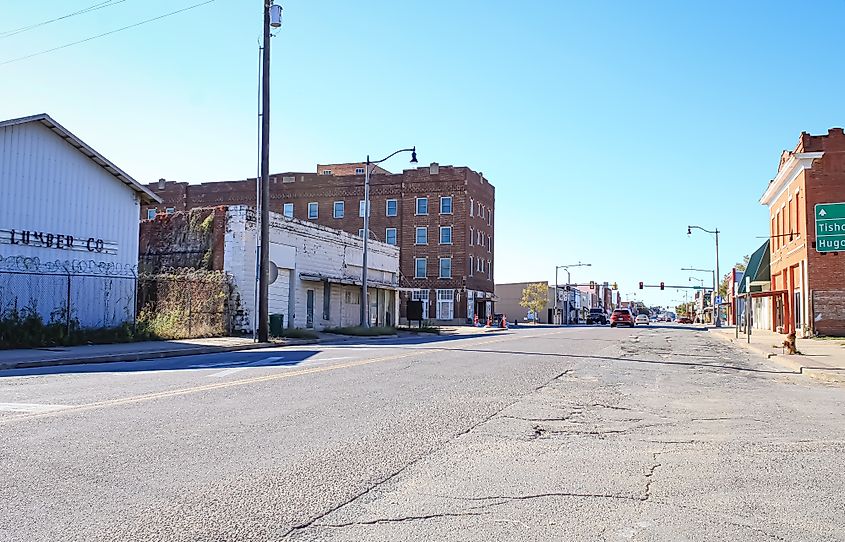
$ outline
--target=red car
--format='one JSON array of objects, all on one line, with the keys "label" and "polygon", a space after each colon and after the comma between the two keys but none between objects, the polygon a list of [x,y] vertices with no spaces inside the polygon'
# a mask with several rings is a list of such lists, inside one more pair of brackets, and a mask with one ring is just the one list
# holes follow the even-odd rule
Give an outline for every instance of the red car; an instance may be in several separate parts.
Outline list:
[{"label": "red car", "polygon": [[692,320],[690,318],[683,316],[685,317],[678,317],[676,320],[677,323],[682,324],[692,324]]},{"label": "red car", "polygon": [[635,327],[634,319],[629,309],[617,309],[613,311],[610,320],[610,327],[615,327],[618,325],[627,325],[631,327]]}]

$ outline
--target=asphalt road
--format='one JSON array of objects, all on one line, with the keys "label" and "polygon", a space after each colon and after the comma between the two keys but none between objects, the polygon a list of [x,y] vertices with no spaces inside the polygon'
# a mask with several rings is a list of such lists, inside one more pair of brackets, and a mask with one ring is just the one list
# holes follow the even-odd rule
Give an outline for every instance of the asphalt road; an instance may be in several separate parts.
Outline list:
[{"label": "asphalt road", "polygon": [[150,361],[0,372],[0,541],[166,540],[181,541],[340,540],[344,541],[683,540],[845,540],[845,499],[841,490],[845,467],[845,388],[812,380],[740,351],[700,330],[672,326],[656,328],[529,328],[469,338],[372,341],[368,344],[285,348]]}]

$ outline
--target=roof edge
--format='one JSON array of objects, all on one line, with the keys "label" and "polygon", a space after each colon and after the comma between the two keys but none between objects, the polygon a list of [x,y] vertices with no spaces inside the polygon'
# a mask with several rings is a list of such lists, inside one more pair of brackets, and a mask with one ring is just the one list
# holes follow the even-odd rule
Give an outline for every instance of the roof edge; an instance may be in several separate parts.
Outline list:
[{"label": "roof edge", "polygon": [[160,203],[164,200],[148,189],[112,162],[95,150],[66,128],[44,112],[30,116],[0,121],[0,128],[8,127],[38,122],[45,126],[78,150],[108,173],[131,188],[139,194],[142,203]]}]

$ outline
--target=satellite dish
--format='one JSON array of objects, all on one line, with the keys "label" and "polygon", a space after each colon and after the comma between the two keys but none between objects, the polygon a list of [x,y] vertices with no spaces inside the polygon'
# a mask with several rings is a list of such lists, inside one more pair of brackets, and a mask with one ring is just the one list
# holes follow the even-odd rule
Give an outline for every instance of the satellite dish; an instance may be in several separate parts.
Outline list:
[{"label": "satellite dish", "polygon": [[269,280],[268,284],[273,284],[278,279],[279,271],[277,265],[273,261],[269,261]]}]

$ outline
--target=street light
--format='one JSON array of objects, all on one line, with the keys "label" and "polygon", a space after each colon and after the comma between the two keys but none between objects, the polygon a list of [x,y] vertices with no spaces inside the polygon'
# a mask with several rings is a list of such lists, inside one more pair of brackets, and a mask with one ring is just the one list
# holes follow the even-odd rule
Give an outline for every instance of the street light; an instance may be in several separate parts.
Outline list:
[{"label": "street light", "polygon": [[716,297],[718,297],[718,292],[716,284],[716,278],[719,274],[719,231],[717,227],[713,231],[694,225],[688,225],[687,235],[691,237],[692,229],[697,229],[707,233],[715,235],[715,244],[716,256],[713,285],[713,302],[715,315],[714,319],[716,328],[721,327],[721,322],[720,313],[716,301]]},{"label": "street light", "polygon": [[371,161],[368,154],[366,159],[364,192],[363,243],[362,274],[362,294],[360,315],[362,327],[369,327],[368,278],[368,247],[370,206],[369,193],[369,185],[370,175],[375,166],[386,161],[396,155],[403,152],[411,152],[411,158],[410,163],[418,163],[416,152],[414,147],[398,150],[378,161]]},{"label": "street light", "polygon": [[688,281],[690,281],[695,280],[700,282],[700,285],[703,289],[703,283],[704,279],[699,278],[695,277],[688,277]]},{"label": "street light", "polygon": [[[713,276],[714,292],[715,290],[716,278],[716,274],[714,270],[709,269],[687,268],[681,268],[681,270],[699,272],[709,273]],[[690,278],[701,281],[703,286],[703,279],[699,279],[694,277],[690,277]],[[702,305],[703,303],[703,296],[706,291],[705,289],[702,295]],[[715,304],[715,298],[714,300],[714,306]],[[714,322],[716,317],[714,316]]]},{"label": "street light", "polygon": [[[586,264],[579,262],[576,264],[571,264],[556,266],[555,269],[555,318],[557,319],[559,318],[558,311],[558,270],[562,268],[566,270],[567,274],[567,285],[569,285],[571,281],[571,278],[569,270],[570,267],[589,267],[592,265],[588,263]],[[568,312],[569,312],[567,309],[567,324],[569,319]],[[556,322],[559,324],[562,322]]]}]

